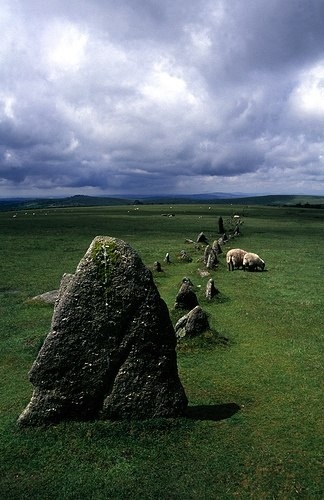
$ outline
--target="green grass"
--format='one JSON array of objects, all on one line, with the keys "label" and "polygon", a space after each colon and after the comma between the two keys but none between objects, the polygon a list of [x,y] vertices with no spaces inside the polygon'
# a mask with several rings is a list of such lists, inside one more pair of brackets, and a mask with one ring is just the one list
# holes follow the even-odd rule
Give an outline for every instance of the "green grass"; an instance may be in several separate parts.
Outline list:
[{"label": "green grass", "polygon": [[[168,206],[126,206],[41,210],[33,212],[0,213],[1,272],[0,295],[0,450],[0,497],[6,499],[207,499],[323,499],[323,338],[324,212],[318,209],[248,206],[207,206],[197,204]],[[172,307],[182,278],[187,275],[194,284],[200,305],[208,312],[212,333],[198,339],[180,341],[178,348],[179,372],[189,400],[188,416],[177,419],[160,419],[141,422],[67,422],[45,429],[18,429],[16,419],[30,399],[32,388],[26,375],[50,326],[53,307],[29,302],[29,297],[57,288],[63,272],[73,272],[94,237],[101,234],[122,238],[138,251],[146,265],[151,268],[157,259],[162,263],[163,273],[154,273],[154,279],[174,321],[180,316]],[[207,278],[201,278],[197,270],[204,267],[201,261],[203,250],[184,242],[187,237],[195,240],[201,230],[212,240],[218,237],[218,216],[223,216],[225,227],[234,212],[243,214],[242,236],[226,245],[225,250],[237,246],[259,253],[266,262],[266,273],[228,272],[222,254],[218,268],[212,275],[221,294],[209,303],[204,297]],[[176,256],[184,248],[194,259],[189,265],[178,262]],[[166,252],[170,253],[172,263],[168,267],[163,261]],[[174,212],[176,217],[168,218],[160,214]]]}]

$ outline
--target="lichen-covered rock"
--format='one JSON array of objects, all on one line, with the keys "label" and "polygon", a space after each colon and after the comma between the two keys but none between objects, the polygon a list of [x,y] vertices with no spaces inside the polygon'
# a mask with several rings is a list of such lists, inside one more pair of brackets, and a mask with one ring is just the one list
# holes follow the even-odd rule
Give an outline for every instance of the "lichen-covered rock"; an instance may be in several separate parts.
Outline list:
[{"label": "lichen-covered rock", "polygon": [[95,238],[79,264],[74,275],[63,281],[52,319],[51,329],[30,371],[29,378],[35,389],[30,402],[18,419],[20,425],[42,425],[67,420],[85,420],[98,418],[111,419],[141,419],[155,417],[174,417],[182,414],[187,406],[187,399],[178,375],[176,353],[176,338],[166,305],[161,298],[152,278],[151,272],[145,267],[137,253],[123,241],[108,237],[100,236]]},{"label": "lichen-covered rock", "polygon": [[175,326],[176,335],[179,339],[185,336],[190,337],[194,337],[200,335],[210,329],[207,313],[199,306],[196,306],[188,313],[179,319]]}]

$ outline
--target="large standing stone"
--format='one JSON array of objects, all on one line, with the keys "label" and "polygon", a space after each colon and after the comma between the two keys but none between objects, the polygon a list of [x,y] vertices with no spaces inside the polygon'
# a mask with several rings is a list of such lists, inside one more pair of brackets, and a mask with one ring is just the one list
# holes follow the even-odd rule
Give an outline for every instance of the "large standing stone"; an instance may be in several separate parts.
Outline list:
[{"label": "large standing stone", "polygon": [[145,267],[137,253],[123,241],[98,235],[93,241],[71,278],[63,282],[53,316],[51,329],[30,371],[30,380],[35,388],[30,402],[18,419],[20,425],[41,425],[68,419],[85,420],[97,418],[112,419],[139,419],[155,417],[174,417],[182,414],[187,406],[187,399],[178,375],[176,353],[176,338],[167,307],[154,284],[151,272]]}]

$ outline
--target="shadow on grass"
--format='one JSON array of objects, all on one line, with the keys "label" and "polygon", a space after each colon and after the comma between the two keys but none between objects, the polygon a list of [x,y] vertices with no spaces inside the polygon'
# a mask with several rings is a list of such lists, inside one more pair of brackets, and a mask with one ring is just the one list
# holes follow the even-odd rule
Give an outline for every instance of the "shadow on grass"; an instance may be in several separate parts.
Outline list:
[{"label": "shadow on grass", "polygon": [[226,419],[231,417],[235,414],[240,410],[240,406],[235,403],[224,403],[226,404],[212,405],[204,405],[190,406],[188,407],[184,416],[187,418],[195,420],[207,420],[218,421]]}]

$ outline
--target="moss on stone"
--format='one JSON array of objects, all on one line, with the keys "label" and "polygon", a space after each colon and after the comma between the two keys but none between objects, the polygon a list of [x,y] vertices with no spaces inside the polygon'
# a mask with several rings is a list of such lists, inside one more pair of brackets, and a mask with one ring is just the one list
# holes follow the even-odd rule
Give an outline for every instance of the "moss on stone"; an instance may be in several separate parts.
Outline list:
[{"label": "moss on stone", "polygon": [[111,274],[112,270],[118,262],[119,256],[117,245],[115,241],[111,239],[99,238],[95,240],[95,241],[91,250],[91,258],[94,263],[96,267],[97,274],[97,278],[99,282],[103,288],[104,292],[105,301],[107,301],[108,296],[111,282]]}]

